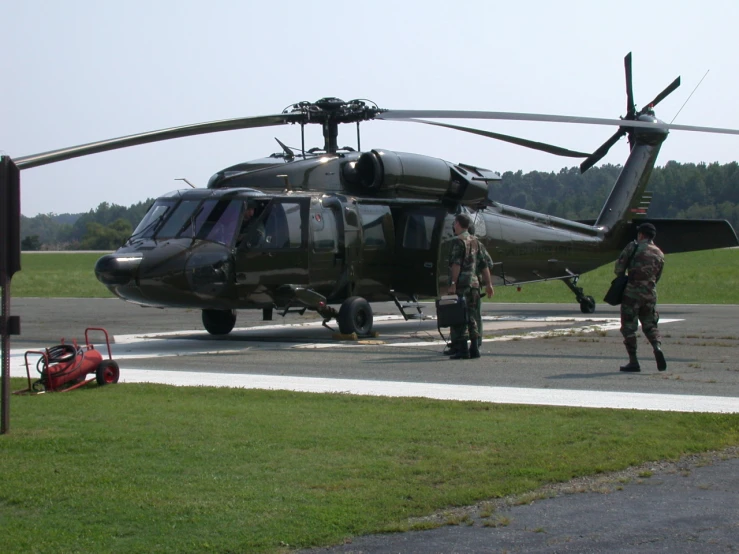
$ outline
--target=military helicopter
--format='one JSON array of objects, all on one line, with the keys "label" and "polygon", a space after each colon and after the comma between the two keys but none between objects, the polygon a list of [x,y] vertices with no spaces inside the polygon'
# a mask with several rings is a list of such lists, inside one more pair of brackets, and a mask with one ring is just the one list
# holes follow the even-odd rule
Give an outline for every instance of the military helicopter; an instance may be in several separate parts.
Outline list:
[{"label": "military helicopter", "polygon": [[[679,77],[640,111],[633,102],[630,53],[625,59],[627,112],[620,120],[502,112],[386,110],[367,100],[346,101],[331,97],[293,104],[278,114],[216,121],[149,132],[18,158],[15,163],[22,169],[129,146],[205,133],[290,124],[300,125],[302,145],[298,152],[278,140],[282,151],[266,158],[233,165],[213,174],[206,188],[177,190],[158,198],[128,240],[116,252],[101,257],[94,268],[97,278],[121,299],[147,306],[199,308],[205,330],[214,335],[227,335],[235,326],[237,309],[261,309],[267,321],[276,309],[281,313],[315,311],[327,322],[335,318],[342,333],[370,334],[373,323],[371,302],[393,300],[406,319],[423,315],[418,299],[437,297],[448,284],[447,253],[454,215],[466,212],[472,219],[475,232],[495,260],[494,279],[499,286],[560,279],[573,292],[583,314],[595,311],[595,300],[577,285],[581,275],[615,259],[623,247],[635,236],[635,224],[650,220],[659,230],[659,246],[668,253],[739,245],[729,222],[645,219],[651,195],[645,191],[660,148],[670,129],[737,134],[736,130],[666,124],[655,117],[653,108],[680,85]],[[631,152],[597,220],[588,222],[572,221],[501,204],[489,192],[489,184],[501,180],[499,173],[469,164],[453,163],[424,155],[379,149],[361,150],[359,124],[371,120],[411,121],[471,133],[563,156],[584,158],[582,172],[598,162],[621,137],[627,135]],[[427,119],[519,120],[618,126],[614,135],[592,154],[516,137]],[[338,126],[356,123],[358,148],[338,147]],[[324,147],[305,150],[305,126],[322,125]]]}]

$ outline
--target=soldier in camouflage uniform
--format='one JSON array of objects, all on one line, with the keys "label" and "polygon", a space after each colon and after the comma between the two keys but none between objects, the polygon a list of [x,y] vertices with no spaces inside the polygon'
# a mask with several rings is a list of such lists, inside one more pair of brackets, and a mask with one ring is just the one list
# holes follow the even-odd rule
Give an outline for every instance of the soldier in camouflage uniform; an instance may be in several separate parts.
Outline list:
[{"label": "soldier in camouflage uniform", "polygon": [[484,246],[472,235],[468,231],[470,224],[470,218],[464,214],[459,214],[454,218],[453,229],[456,236],[452,241],[449,257],[450,275],[449,294],[456,294],[465,300],[467,308],[467,325],[455,326],[451,328],[452,346],[456,346],[456,351],[449,359],[467,359],[480,357],[478,342],[479,333],[477,321],[479,317],[480,287],[480,282],[477,275],[481,269],[486,285],[486,291],[489,297],[494,294],[490,271],[486,264],[486,252]]},{"label": "soldier in camouflage uniform", "polygon": [[[450,346],[444,350],[443,355],[455,355],[458,351],[457,345],[463,337],[463,332],[457,332],[453,326],[450,330]],[[481,243],[481,250],[485,259],[484,263],[478,267],[477,275],[479,283],[484,283],[485,279],[482,272],[486,266],[490,272],[492,278],[493,261],[489,254]],[[482,345],[483,331],[483,324],[481,316],[482,296],[481,294],[477,304],[476,319],[478,334],[478,347]],[[450,282],[453,280],[450,275]],[[475,233],[470,230],[473,235]],[[494,295],[494,289],[492,289]]]},{"label": "soldier in camouflage uniform", "polygon": [[656,284],[660,279],[664,264],[664,254],[653,242],[657,230],[652,224],[646,223],[638,227],[637,240],[624,248],[617,261],[614,270],[616,274],[628,273],[628,281],[621,305],[621,332],[624,338],[624,344],[629,356],[629,363],[619,368],[623,372],[640,372],[640,367],[637,356],[637,340],[638,320],[642,325],[642,329],[653,348],[658,370],[663,372],[667,367],[665,357],[661,349],[661,338],[658,327],[659,314],[656,310],[657,297]]}]

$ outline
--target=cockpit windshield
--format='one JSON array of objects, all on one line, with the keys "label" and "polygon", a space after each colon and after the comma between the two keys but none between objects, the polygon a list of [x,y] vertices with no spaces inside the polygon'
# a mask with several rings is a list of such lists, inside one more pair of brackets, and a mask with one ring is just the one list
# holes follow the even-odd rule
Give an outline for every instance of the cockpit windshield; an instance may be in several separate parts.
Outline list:
[{"label": "cockpit windshield", "polygon": [[130,240],[153,238],[157,240],[165,240],[175,238],[184,238],[214,241],[226,245],[233,243],[245,204],[242,199],[211,198],[204,200],[200,198],[187,198],[180,201],[176,198],[160,198],[152,206],[136,229]]},{"label": "cockpit windshield", "polygon": [[145,238],[152,238],[161,223],[167,216],[178,201],[176,198],[167,198],[165,199],[158,199],[150,208],[145,216],[136,228],[131,237],[132,239]]}]

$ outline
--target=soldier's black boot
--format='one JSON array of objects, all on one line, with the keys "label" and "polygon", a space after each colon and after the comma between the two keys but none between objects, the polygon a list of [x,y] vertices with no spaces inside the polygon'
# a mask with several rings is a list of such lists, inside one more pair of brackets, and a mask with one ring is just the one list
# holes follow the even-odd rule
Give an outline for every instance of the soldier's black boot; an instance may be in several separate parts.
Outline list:
[{"label": "soldier's black boot", "polygon": [[451,355],[449,359],[453,360],[466,359],[470,359],[470,353],[467,341],[458,341],[458,348],[459,348],[458,352],[453,355]]},{"label": "soldier's black boot", "polygon": [[637,358],[636,351],[628,350],[629,359],[629,363],[620,367],[620,371],[625,372],[640,372],[640,366]]},{"label": "soldier's black boot", "polygon": [[453,341],[443,350],[443,355],[448,356],[450,356],[456,354],[459,350],[457,341]]},{"label": "soldier's black boot", "polygon": [[477,337],[475,337],[470,339],[469,353],[469,357],[472,359],[480,358],[481,354],[480,355],[479,347],[480,343]]},{"label": "soldier's black boot", "polygon": [[667,363],[664,354],[661,349],[661,344],[658,342],[653,343],[654,353],[658,371],[665,371],[667,368]]}]

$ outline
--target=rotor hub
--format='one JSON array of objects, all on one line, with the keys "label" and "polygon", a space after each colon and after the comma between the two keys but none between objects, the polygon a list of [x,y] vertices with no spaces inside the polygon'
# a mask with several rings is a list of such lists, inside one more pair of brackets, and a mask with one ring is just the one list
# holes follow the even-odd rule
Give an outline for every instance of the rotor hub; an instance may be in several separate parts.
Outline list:
[{"label": "rotor hub", "polygon": [[305,116],[296,122],[304,125],[310,123],[320,124],[333,123],[337,124],[358,122],[372,120],[379,114],[388,110],[380,108],[372,101],[358,99],[346,101],[336,97],[324,97],[314,102],[302,101],[289,106],[283,110],[283,114],[301,114]]}]

